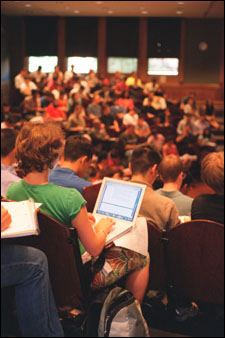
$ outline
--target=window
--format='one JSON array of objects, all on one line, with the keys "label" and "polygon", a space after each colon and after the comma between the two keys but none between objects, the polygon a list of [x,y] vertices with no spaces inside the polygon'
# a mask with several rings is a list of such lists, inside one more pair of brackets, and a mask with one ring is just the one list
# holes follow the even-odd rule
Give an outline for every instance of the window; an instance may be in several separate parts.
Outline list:
[{"label": "window", "polygon": [[170,75],[174,76],[178,75],[179,59],[177,58],[149,58],[148,61],[148,75]]},{"label": "window", "polygon": [[33,72],[37,70],[39,66],[42,66],[42,72],[47,73],[53,73],[54,71],[54,67],[57,66],[58,62],[58,57],[56,56],[42,56],[34,57],[36,56],[32,56],[28,57],[28,70],[29,72]]},{"label": "window", "polygon": [[71,65],[74,65],[74,69],[75,73],[82,74],[87,74],[92,69],[96,74],[97,70],[97,58],[95,57],[68,57],[68,70],[72,69],[71,68]]},{"label": "window", "polygon": [[137,58],[116,57],[110,57],[108,58],[107,69],[108,73],[116,73],[114,72],[119,71],[122,73],[129,74],[137,71],[137,62],[138,62]]}]

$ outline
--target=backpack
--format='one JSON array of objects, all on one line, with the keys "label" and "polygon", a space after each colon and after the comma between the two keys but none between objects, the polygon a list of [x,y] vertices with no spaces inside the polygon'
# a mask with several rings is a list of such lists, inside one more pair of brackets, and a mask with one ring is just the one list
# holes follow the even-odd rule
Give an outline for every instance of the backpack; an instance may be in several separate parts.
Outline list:
[{"label": "backpack", "polygon": [[108,288],[99,293],[92,302],[89,307],[87,319],[85,327],[85,333],[86,337],[149,337],[149,330],[146,322],[143,316],[139,302],[133,297],[132,293],[120,287],[113,287],[112,289]]}]

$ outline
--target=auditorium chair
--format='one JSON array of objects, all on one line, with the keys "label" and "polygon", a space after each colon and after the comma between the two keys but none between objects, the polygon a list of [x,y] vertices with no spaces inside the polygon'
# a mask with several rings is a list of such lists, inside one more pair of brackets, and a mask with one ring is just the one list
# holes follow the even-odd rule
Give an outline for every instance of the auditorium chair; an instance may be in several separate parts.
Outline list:
[{"label": "auditorium chair", "polygon": [[2,245],[7,244],[11,244],[31,246],[40,250],[46,254],[48,261],[50,279],[56,303],[58,307],[68,306],[76,309],[85,310],[85,296],[87,295],[88,289],[87,281],[85,277],[85,272],[81,257],[78,243],[76,230],[73,228],[69,228],[60,222],[54,219],[40,210],[37,214],[40,231],[39,236],[30,236],[6,239],[2,240]]},{"label": "auditorium chair", "polygon": [[83,188],[83,196],[84,198],[87,202],[86,207],[88,212],[93,212],[96,200],[97,200],[98,194],[100,190],[101,186],[102,183],[97,183],[99,184],[94,184]]},{"label": "auditorium chair", "polygon": [[212,221],[204,220],[192,220],[192,221],[181,224],[169,230],[167,234],[168,240],[167,254],[168,260],[168,285],[173,292],[179,295],[198,301],[217,304],[224,304],[224,225]]},{"label": "auditorium chair", "polygon": [[164,246],[166,245],[165,241],[167,241],[165,234],[167,233],[161,230],[148,221],[147,223],[148,231],[148,248],[150,256],[150,268],[149,283],[148,288],[154,290],[158,290],[165,291],[167,283],[166,282],[166,271],[165,267]]}]

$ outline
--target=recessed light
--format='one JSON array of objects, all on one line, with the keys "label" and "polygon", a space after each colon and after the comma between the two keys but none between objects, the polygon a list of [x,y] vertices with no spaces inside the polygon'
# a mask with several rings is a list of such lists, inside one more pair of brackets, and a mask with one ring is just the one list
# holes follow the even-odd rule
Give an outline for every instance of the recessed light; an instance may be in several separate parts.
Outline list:
[{"label": "recessed light", "polygon": [[145,10],[140,13],[142,14],[148,14],[148,11],[145,11]]},{"label": "recessed light", "polygon": [[103,4],[103,2],[101,1],[96,1],[96,4],[99,5]]},{"label": "recessed light", "polygon": [[110,11],[109,9],[108,14],[113,14],[115,12],[111,10]]},{"label": "recessed light", "polygon": [[177,9],[176,14],[181,15],[183,14],[183,11],[179,10],[178,11]]},{"label": "recessed light", "polygon": [[75,10],[74,12],[75,14],[79,14],[81,12],[79,10]]},{"label": "recessed light", "polygon": [[29,4],[25,4],[25,7],[31,7],[33,5]]},{"label": "recessed light", "polygon": [[184,5],[184,2],[177,2],[178,5]]}]

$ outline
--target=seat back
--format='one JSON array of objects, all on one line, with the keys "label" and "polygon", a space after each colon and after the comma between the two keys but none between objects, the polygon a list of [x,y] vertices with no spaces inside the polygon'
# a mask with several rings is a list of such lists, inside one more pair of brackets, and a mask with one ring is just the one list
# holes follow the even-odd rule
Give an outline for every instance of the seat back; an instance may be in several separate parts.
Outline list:
[{"label": "seat back", "polygon": [[87,202],[86,207],[88,212],[93,212],[94,208],[97,198],[98,194],[100,190],[101,186],[102,183],[97,183],[99,184],[94,184],[90,186],[84,187],[83,190],[83,196],[84,198]]},{"label": "seat back", "polygon": [[168,231],[168,250],[169,272],[169,282],[177,293],[195,300],[219,304],[223,304],[224,300],[224,225],[215,222],[204,220],[195,220],[178,225]]},{"label": "seat back", "polygon": [[65,225],[49,216],[43,212],[39,211],[38,214],[38,221],[40,230],[40,234],[37,236],[31,236],[7,239],[3,239],[5,244],[13,244],[30,246],[39,249],[45,253],[48,259],[49,272],[52,288],[57,306],[70,306],[84,310],[84,295],[86,295],[86,289],[84,274],[79,247],[77,240],[76,229],[70,229]]},{"label": "seat back", "polygon": [[163,231],[154,226],[151,222],[147,221],[148,231],[148,245],[150,256],[150,267],[149,284],[149,288],[155,290],[166,290],[166,275],[164,255],[163,240],[164,235]]}]

